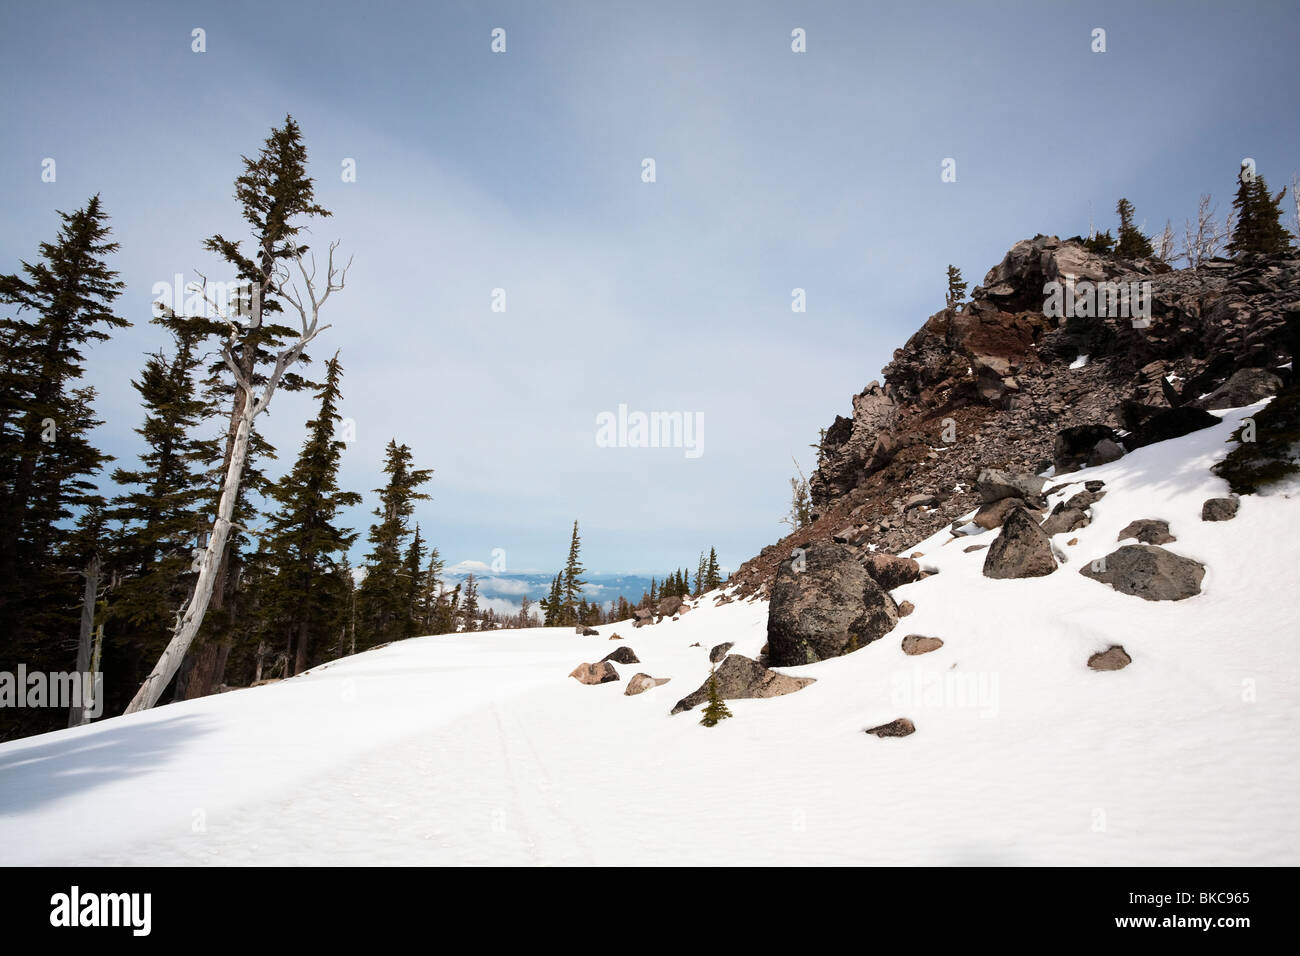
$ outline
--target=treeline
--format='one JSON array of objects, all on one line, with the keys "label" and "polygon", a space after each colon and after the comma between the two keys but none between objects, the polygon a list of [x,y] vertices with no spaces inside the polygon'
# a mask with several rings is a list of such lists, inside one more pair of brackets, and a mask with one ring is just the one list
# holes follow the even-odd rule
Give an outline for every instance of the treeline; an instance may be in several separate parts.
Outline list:
[{"label": "treeline", "polygon": [[[440,558],[410,520],[433,471],[415,467],[412,450],[394,439],[388,443],[364,568],[350,568],[347,556],[358,532],[339,526],[340,511],[361,501],[360,494],[340,487],[343,364],[336,352],[314,381],[281,364],[308,365],[310,358],[284,349],[301,333],[279,319],[286,306],[303,309],[285,283],[264,281],[302,265],[311,252],[302,235],[308,224],[331,214],[315,202],[299,126],[288,116],[236,178],[235,197],[250,234],[239,241],[216,234],[202,242],[239,279],[224,313],[204,281],[197,315],[162,304],[152,319],[163,341],[131,379],[143,412],[136,431],[144,447],[137,460],[111,470],[112,496],[97,487],[113,459],[90,440],[97,425],[94,388],[83,383],[92,346],[131,323],[114,309],[124,287],[109,259],[118,250],[99,196],[62,218],[62,227],[17,274],[0,275],[0,304],[11,307],[0,328],[0,671],[65,672],[88,667],[88,632],[99,635],[94,656],[105,678],[104,714],[121,713],[171,642],[207,562],[211,588],[201,627],[162,699],[185,699],[304,670],[325,659],[410,635],[454,629],[463,610],[460,591],[442,587]],[[264,437],[246,427],[244,411],[268,383],[288,391],[311,391],[316,406],[291,469],[276,482],[263,469],[278,453]],[[243,461],[227,538],[214,563],[205,552],[233,454]],[[49,709],[0,709],[0,739],[63,726],[69,714]],[[299,294],[315,309],[336,287],[332,248],[324,292],[304,266]]]}]

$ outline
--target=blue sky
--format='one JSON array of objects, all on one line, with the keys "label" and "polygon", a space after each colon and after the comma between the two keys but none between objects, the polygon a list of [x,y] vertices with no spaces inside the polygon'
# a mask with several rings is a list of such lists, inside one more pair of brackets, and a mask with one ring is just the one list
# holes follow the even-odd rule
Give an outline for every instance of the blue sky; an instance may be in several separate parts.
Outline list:
[{"label": "blue sky", "polygon": [[[335,213],[312,234],[319,246],[336,237],[356,260],[347,290],[329,303],[317,358],[342,350],[345,413],[356,420],[357,439],[344,458],[343,483],[368,495],[351,524],[368,527],[383,445],[395,436],[436,473],[416,517],[448,561],[489,561],[500,547],[510,568],[551,570],[563,559],[573,518],[582,521],[585,563],[593,570],[662,572],[714,545],[731,568],[780,536],[793,457],[811,467],[810,443],[942,301],[945,265],[955,262],[974,285],[1014,241],[1041,232],[1067,235],[1112,225],[1115,199],[1128,196],[1150,232],[1193,214],[1202,191],[1227,208],[1240,159],[1249,155],[1275,189],[1300,171],[1294,44],[1300,17],[1294,4],[818,3],[653,3],[201,4],[51,3],[1,7],[0,271],[11,272],[57,229],[56,215],[101,192],[122,249],[114,263],[128,285],[118,311],[136,324],[92,352],[104,447],[124,461],[137,454],[138,400],[128,381],[163,339],[148,321],[153,284],[216,267],[199,246],[212,232],[240,233],[231,182],[274,124],[291,112],[303,127],[319,201]],[[596,446],[596,416],[619,408],[702,414],[705,452]],[[313,407],[308,396],[280,394],[260,426],[289,466]],[[791,53],[790,31],[807,30],[807,53]],[[792,288],[806,289],[807,313],[790,311]],[[507,53],[489,51],[494,27],[506,29]],[[940,182],[940,162],[956,159],[957,182]],[[1090,52],[1093,28],[1106,29],[1107,52]],[[641,182],[642,158],[655,158],[657,182]],[[506,289],[507,312],[491,312],[492,289]],[[57,181],[41,182],[43,158],[57,160]],[[206,53],[191,52],[192,29],[206,30]],[[343,159],[356,160],[357,182],[341,182]]]}]

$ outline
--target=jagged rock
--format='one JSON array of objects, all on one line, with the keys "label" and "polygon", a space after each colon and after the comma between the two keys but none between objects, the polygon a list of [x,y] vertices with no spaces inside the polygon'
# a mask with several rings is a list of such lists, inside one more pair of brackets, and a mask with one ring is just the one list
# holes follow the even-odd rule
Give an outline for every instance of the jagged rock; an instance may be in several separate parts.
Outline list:
[{"label": "jagged rock", "polygon": [[1192,403],[1197,407],[1209,410],[1220,410],[1250,405],[1277,394],[1283,386],[1282,379],[1266,370],[1258,368],[1244,368],[1237,371],[1226,381],[1207,396]]},{"label": "jagged rock", "polygon": [[611,652],[601,662],[612,662],[624,664],[629,664],[640,663],[632,648],[626,645],[623,645]]},{"label": "jagged rock", "polygon": [[[1067,427],[1057,432],[1053,447],[1053,464],[1057,475],[1075,471],[1086,465],[1092,466],[1094,457],[1098,456],[1100,444],[1108,443],[1102,453],[1108,453],[1111,445],[1120,453],[1110,460],[1123,456],[1123,449],[1117,444],[1118,436],[1114,429],[1106,425],[1093,424]],[[1095,464],[1105,463],[1098,460]]]},{"label": "jagged rock", "polygon": [[882,637],[897,623],[897,607],[888,593],[870,574],[854,549],[842,544],[821,542],[812,544],[803,552],[803,570],[796,572],[794,562],[788,559],[780,565],[771,589],[768,625],[768,639],[771,661],[776,666],[805,664],[848,653]]},{"label": "jagged rock", "polygon": [[654,614],[653,610],[646,608],[638,608],[634,610],[634,617],[639,620],[649,618]]},{"label": "jagged rock", "polygon": [[905,512],[918,507],[934,507],[939,503],[936,495],[923,493],[910,496],[904,503],[902,510]]},{"label": "jagged rock", "polygon": [[913,559],[878,553],[872,553],[863,558],[867,571],[880,587],[888,591],[920,579],[922,575],[919,564]]},{"label": "jagged rock", "polygon": [[1073,508],[1062,508],[1054,511],[1041,525],[1043,532],[1049,536],[1072,531],[1085,527],[1091,522],[1085,511]]},{"label": "jagged rock", "polygon": [[910,615],[915,609],[914,603],[905,600],[898,605],[898,616],[901,618]]},{"label": "jagged rock", "polygon": [[988,503],[1007,498],[1018,498],[1028,500],[1037,499],[1046,484],[1046,479],[1034,475],[1026,474],[1014,475],[998,469],[984,469],[979,474],[977,481],[977,488],[982,502]]},{"label": "jagged rock", "polygon": [[595,663],[586,663],[578,665],[569,676],[575,678],[581,683],[589,685],[595,685],[619,680],[619,676],[612,664],[606,661]]},{"label": "jagged rock", "polygon": [[906,635],[902,641],[902,651],[909,656],[916,656],[934,651],[942,647],[944,642],[940,638],[917,635]]},{"label": "jagged rock", "polygon": [[853,400],[853,415],[850,420],[838,416],[822,440],[820,465],[810,481],[810,493],[815,506],[851,491],[867,475],[887,464],[897,452],[898,444],[889,433],[898,416],[898,407],[891,390],[873,382]]},{"label": "jagged rock", "polygon": [[629,680],[624,692],[624,696],[634,696],[661,685],[668,683],[671,678],[656,678],[644,673],[637,673]]},{"label": "jagged rock", "polygon": [[734,646],[734,642],[727,642],[714,646],[709,653],[709,658],[712,663],[716,663],[722,660],[730,649]]},{"label": "jagged rock", "polygon": [[1123,546],[1102,559],[1087,564],[1079,570],[1081,574],[1109,585],[1122,593],[1138,596],[1149,601],[1182,600],[1200,593],[1205,568],[1200,563],[1156,546],[1139,544]]},{"label": "jagged rock", "polygon": [[1165,409],[1157,412],[1138,425],[1125,440],[1130,447],[1136,448],[1184,436],[1198,430],[1214,426],[1220,423],[1220,419],[1207,411],[1189,406],[1182,406],[1177,408]]},{"label": "jagged rock", "polygon": [[987,544],[974,544],[963,549],[963,553],[973,553],[987,548]]},{"label": "jagged rock", "polygon": [[[768,698],[793,693],[814,682],[814,678],[788,676],[766,668],[755,661],[737,654],[728,654],[716,669],[713,676],[716,681],[718,694],[723,699]],[[707,679],[699,688],[679,701],[672,709],[672,715],[687,710],[707,701],[709,694]]]},{"label": "jagged rock", "polygon": [[891,737],[905,737],[915,732],[915,724],[908,718],[899,718],[886,724],[880,725],[866,730],[865,733],[875,735],[880,738]]},{"label": "jagged rock", "polygon": [[1001,527],[1007,515],[1017,508],[1025,508],[1030,506],[1022,498],[1010,497],[996,500],[982,505],[972,520],[974,524],[987,530],[994,530]]},{"label": "jagged rock", "polygon": [[1121,645],[1113,645],[1105,651],[1093,654],[1089,658],[1087,663],[1089,668],[1100,671],[1110,671],[1122,669],[1131,663],[1131,658]]},{"label": "jagged rock", "polygon": [[1121,541],[1127,538],[1134,538],[1143,544],[1159,545],[1176,541],[1175,537],[1170,533],[1168,522],[1161,519],[1139,519],[1131,522],[1119,532],[1116,540]]},{"label": "jagged rock", "polygon": [[1233,497],[1208,498],[1203,504],[1201,512],[1202,521],[1222,521],[1229,520],[1235,517],[1239,508],[1239,498]]},{"label": "jagged rock", "polygon": [[1107,492],[1100,490],[1090,490],[1086,489],[1073,495],[1062,504],[1053,509],[1053,514],[1058,510],[1083,510],[1089,508],[1104,497]]},{"label": "jagged rock", "polygon": [[983,567],[983,576],[1001,579],[1045,576],[1057,570],[1057,563],[1052,551],[1050,539],[1027,509],[1016,509],[1010,513],[1004,523],[1002,530],[989,548]]}]

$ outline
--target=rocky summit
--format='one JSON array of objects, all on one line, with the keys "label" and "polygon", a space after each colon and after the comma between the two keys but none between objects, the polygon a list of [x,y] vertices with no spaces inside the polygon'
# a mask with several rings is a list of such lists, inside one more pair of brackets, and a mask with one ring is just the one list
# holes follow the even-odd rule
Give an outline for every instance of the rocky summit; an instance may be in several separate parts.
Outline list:
[{"label": "rocky summit", "polygon": [[[1266,399],[1292,380],[1290,361],[1300,339],[1300,252],[1210,260],[1193,269],[1174,269],[1159,260],[1129,260],[1089,251],[1080,240],[1041,235],[1017,242],[974,290],[970,300],[931,315],[883,369],[883,375],[853,397],[850,416],[837,416],[825,431],[816,468],[809,481],[814,520],[741,566],[733,578],[744,593],[768,594],[780,563],[796,548],[827,538],[879,552],[897,552],[984,504],[981,525],[997,528],[1013,507],[1033,506],[1042,482],[1034,477],[1052,468],[1055,475],[1117,459],[1130,450],[1206,427],[1217,420],[1206,411]],[[1063,316],[1056,307],[1095,289],[1122,291]],[[1082,519],[1072,515],[1054,521],[1063,530]]]}]

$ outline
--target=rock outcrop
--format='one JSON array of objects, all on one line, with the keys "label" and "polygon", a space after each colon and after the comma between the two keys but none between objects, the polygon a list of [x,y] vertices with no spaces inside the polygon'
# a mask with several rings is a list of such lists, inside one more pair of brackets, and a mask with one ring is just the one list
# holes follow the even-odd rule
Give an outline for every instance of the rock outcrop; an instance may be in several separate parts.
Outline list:
[{"label": "rock outcrop", "polygon": [[[795,692],[814,682],[814,678],[788,676],[769,669],[751,659],[735,654],[727,656],[714,672],[718,694],[723,699],[771,698]],[[706,680],[699,688],[679,701],[672,709],[672,714],[688,710],[708,700],[710,681]]]}]

